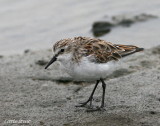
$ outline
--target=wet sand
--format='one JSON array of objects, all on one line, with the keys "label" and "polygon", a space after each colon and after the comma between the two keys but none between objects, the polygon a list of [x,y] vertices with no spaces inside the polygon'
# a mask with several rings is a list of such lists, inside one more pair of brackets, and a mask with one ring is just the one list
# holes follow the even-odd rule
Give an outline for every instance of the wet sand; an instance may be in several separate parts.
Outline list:
[{"label": "wet sand", "polygon": [[[160,61],[160,45],[151,49],[147,49],[143,52],[138,53],[126,58],[120,64],[108,77],[105,81],[107,85],[106,92],[105,105],[106,111],[102,112],[86,112],[86,108],[76,108],[75,106],[78,102],[85,101],[89,96],[94,86],[94,82],[73,82],[71,78],[67,75],[68,74],[58,70],[60,64],[56,63],[47,70],[44,69],[45,64],[52,56],[51,50],[31,51],[26,51],[23,55],[3,56],[0,57],[0,103],[0,125],[11,125],[4,122],[8,120],[31,120],[29,124],[30,125],[65,126],[72,126],[76,125],[81,126],[107,126],[105,125],[114,126],[160,126]],[[102,92],[100,84],[94,95],[94,105],[99,105],[101,101],[100,101]],[[18,124],[12,124],[16,126]]]},{"label": "wet sand", "polygon": [[[41,0],[37,1],[29,0],[25,1],[15,0],[14,1],[0,0],[0,14],[1,18],[0,23],[0,94],[0,125],[13,125],[17,126],[19,124],[7,124],[7,120],[31,120],[27,125],[57,126],[107,126],[160,126],[160,45],[160,36],[159,38],[160,29],[159,25],[160,19],[160,9],[159,7],[160,1],[154,0],[146,2],[146,0],[130,0],[118,1],[107,0],[91,1],[87,0],[83,1],[67,0],[60,0],[57,2],[49,0]],[[145,48],[144,52],[137,53],[121,61],[115,70],[111,72],[105,80],[107,85],[106,92],[105,105],[106,111],[102,112],[94,112],[92,113],[86,112],[86,108],[75,108],[78,103],[86,100],[89,96],[94,86],[95,82],[73,82],[71,77],[63,71],[59,71],[60,64],[56,63],[47,70],[43,69],[52,56],[52,52],[49,48],[58,40],[71,37],[80,36],[93,37],[92,29],[93,23],[102,21],[109,22],[114,25],[110,32],[99,38],[115,43],[130,44]],[[150,20],[133,22],[131,26],[127,27],[123,27],[124,20],[114,24],[113,19],[118,17],[118,19],[127,16],[133,19],[139,15],[145,15],[154,16]],[[94,96],[94,105],[100,105],[101,93],[102,95],[101,85],[99,85]]]}]

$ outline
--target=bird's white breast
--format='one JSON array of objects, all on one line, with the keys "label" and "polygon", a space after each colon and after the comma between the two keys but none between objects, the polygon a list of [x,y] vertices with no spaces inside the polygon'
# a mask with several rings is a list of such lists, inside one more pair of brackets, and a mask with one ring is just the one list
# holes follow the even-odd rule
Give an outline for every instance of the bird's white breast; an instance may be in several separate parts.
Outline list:
[{"label": "bird's white breast", "polygon": [[73,77],[74,80],[79,81],[90,81],[99,80],[100,78],[104,78],[109,74],[113,67],[111,67],[115,64],[113,62],[105,63],[96,63],[89,61],[87,57],[83,57],[80,61],[81,62],[77,63],[73,61],[69,58],[71,56],[66,56],[64,61],[61,61],[61,62],[64,67],[64,68],[69,75]]}]

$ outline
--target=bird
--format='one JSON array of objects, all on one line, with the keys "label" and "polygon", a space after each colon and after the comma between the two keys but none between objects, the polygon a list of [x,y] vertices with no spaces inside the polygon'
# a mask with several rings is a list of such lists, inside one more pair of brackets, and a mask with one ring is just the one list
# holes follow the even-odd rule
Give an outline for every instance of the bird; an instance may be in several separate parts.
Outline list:
[{"label": "bird", "polygon": [[[106,84],[104,80],[107,76],[108,71],[121,59],[137,52],[143,51],[145,49],[132,45],[131,45],[114,44],[101,39],[96,38],[84,37],[79,36],[79,37],[70,38],[64,39],[62,39],[56,42],[53,46],[53,50],[54,54],[53,57],[48,63],[45,68],[46,69],[53,63],[58,60],[62,65],[64,70],[76,81],[94,81],[96,82],[92,92],[87,101],[80,103],[75,107],[86,107],[89,102],[89,111],[92,111],[105,110],[105,96]],[[92,104],[93,96],[97,87],[100,82],[102,83],[103,94],[102,95],[101,105],[94,108]]]}]

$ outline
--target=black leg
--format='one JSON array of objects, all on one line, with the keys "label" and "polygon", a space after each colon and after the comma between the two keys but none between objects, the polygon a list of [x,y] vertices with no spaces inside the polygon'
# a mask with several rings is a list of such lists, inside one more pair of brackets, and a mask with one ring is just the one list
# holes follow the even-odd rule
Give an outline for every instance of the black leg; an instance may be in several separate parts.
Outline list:
[{"label": "black leg", "polygon": [[100,79],[101,83],[102,81],[102,86],[103,90],[102,99],[101,106],[99,107],[94,108],[90,109],[87,110],[87,112],[101,111],[105,111],[104,107],[105,93],[106,85],[103,79]]},{"label": "black leg", "polygon": [[99,81],[98,79],[93,90],[89,98],[86,102],[80,103],[82,105],[78,105],[75,107],[84,107],[89,101],[90,103],[90,108],[92,105],[92,101],[94,93],[99,83]]},{"label": "black leg", "polygon": [[102,97],[102,102],[100,108],[103,108],[104,106],[105,94],[106,85],[103,79],[100,79],[102,83],[103,92]]}]

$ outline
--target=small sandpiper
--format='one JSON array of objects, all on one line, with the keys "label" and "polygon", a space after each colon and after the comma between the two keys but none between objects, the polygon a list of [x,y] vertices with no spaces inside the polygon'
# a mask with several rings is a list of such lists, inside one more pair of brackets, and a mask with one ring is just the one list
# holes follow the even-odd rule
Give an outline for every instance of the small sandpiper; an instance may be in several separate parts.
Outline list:
[{"label": "small sandpiper", "polygon": [[[54,56],[53,57],[50,61],[45,68],[46,70],[53,62],[58,61],[63,65],[66,72],[71,76],[72,76],[75,81],[96,81],[95,87],[94,88],[90,96],[86,102],[81,103],[75,107],[85,107],[90,101],[89,107],[91,111],[104,110],[104,105],[105,93],[106,85],[104,80],[107,76],[107,73],[113,65],[114,64],[122,58],[137,52],[142,51],[145,49],[132,45],[128,45],[114,44],[110,42],[107,42],[103,40],[94,38],[84,37],[73,37],[75,38],[70,38],[61,40],[55,43],[53,47]],[[96,89],[99,83],[100,82],[101,82],[103,91],[101,105],[98,107],[94,108],[92,105],[93,96]]]}]

